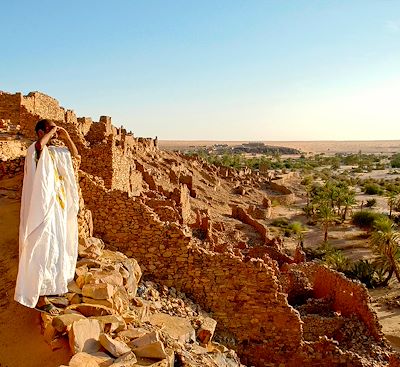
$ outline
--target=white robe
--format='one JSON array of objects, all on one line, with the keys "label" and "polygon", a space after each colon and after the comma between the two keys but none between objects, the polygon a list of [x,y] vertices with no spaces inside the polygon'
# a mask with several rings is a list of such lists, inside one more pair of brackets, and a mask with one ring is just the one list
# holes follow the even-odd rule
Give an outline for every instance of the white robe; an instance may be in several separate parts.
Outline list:
[{"label": "white robe", "polygon": [[14,299],[18,302],[28,307],[35,307],[40,296],[67,293],[67,283],[73,279],[74,275],[78,251],[78,238],[77,215],[79,208],[79,197],[73,169],[71,155],[66,147],[44,147],[38,161],[34,143],[27,149],[24,171],[24,177],[21,202],[19,237],[19,266]]}]

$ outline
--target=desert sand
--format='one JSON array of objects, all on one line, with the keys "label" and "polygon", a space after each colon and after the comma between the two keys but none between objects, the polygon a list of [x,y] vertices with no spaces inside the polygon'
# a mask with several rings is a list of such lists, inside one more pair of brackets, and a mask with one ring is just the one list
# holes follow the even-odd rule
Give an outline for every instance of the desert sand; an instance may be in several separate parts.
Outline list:
[{"label": "desert sand", "polygon": [[[400,152],[400,140],[356,141],[330,141],[263,141],[264,144],[268,145],[289,147],[290,148],[294,148],[306,153],[323,153],[327,154],[344,153],[356,153],[361,150],[364,153],[393,153]],[[183,150],[190,147],[211,146],[215,144],[226,144],[231,146],[249,142],[247,141],[214,141],[196,140],[192,141],[172,140],[160,140],[159,145],[161,149],[170,150]]]}]

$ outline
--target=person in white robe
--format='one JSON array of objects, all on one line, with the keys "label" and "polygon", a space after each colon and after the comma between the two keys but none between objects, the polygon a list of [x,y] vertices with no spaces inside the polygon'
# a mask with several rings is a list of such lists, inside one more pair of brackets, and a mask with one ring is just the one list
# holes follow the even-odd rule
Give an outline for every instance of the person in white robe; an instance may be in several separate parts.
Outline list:
[{"label": "person in white robe", "polygon": [[[28,148],[25,162],[20,217],[19,240],[19,266],[14,299],[23,305],[32,308],[37,308],[54,314],[59,311],[43,296],[50,295],[58,295],[68,292],[67,285],[73,279],[78,252],[78,233],[77,216],[79,208],[79,202],[78,191],[71,156],[77,156],[78,152],[67,131],[50,120],[40,120],[35,127],[39,139]],[[46,146],[52,139],[58,136],[65,141],[67,147]]]}]

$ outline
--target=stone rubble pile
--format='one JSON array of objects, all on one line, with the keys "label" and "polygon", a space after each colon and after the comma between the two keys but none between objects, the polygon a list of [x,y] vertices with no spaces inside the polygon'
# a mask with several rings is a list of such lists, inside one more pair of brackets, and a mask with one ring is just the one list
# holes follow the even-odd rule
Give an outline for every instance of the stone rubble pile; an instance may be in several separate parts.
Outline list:
[{"label": "stone rubble pile", "polygon": [[68,367],[134,367],[147,366],[160,367],[183,366],[215,366],[238,367],[242,366],[235,352],[212,340],[217,323],[197,305],[180,292],[148,281],[139,283],[142,275],[141,270],[136,260],[117,252],[105,250],[102,240],[92,237],[79,240],[79,256],[74,280],[69,283],[69,293],[59,297],[49,297],[50,301],[60,309],[60,315],[42,314],[42,326],[44,338],[53,349],[63,348],[68,344],[72,354]]}]

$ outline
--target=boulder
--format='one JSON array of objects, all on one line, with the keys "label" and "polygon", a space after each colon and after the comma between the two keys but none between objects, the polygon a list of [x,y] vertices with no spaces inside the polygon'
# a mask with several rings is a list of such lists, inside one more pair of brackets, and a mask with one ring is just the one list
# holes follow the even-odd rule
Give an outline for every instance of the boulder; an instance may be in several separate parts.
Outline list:
[{"label": "boulder", "polygon": [[159,359],[163,359],[167,357],[163,344],[159,338],[158,332],[153,331],[139,338],[135,339],[128,343],[128,346],[132,348],[132,350],[137,357],[146,358]]},{"label": "boulder", "polygon": [[136,296],[137,289],[137,285],[142,275],[141,269],[136,260],[131,258],[132,259],[126,259],[123,263],[124,268],[126,269],[129,275],[127,279],[126,277],[125,283],[125,287],[130,297],[132,297]]},{"label": "boulder", "polygon": [[101,305],[108,308],[113,309],[114,307],[114,303],[112,298],[106,299],[95,299],[87,297],[83,297],[82,300],[85,304],[97,305]]},{"label": "boulder", "polygon": [[143,336],[148,333],[148,331],[144,329],[140,328],[133,328],[135,329],[130,329],[124,330],[119,332],[118,335],[120,337],[131,339],[136,339]]},{"label": "boulder", "polygon": [[205,318],[201,320],[201,325],[197,332],[197,337],[200,342],[204,344],[207,344],[212,338],[214,334],[217,323],[218,322],[209,317],[205,317]]},{"label": "boulder", "polygon": [[58,332],[62,333],[66,331],[67,329],[73,322],[78,321],[86,318],[82,315],[76,314],[60,314],[62,315],[55,316],[52,321],[52,325]]},{"label": "boulder", "polygon": [[129,346],[125,343],[124,342],[112,339],[109,335],[102,333],[104,334],[101,334],[99,339],[101,344],[109,353],[115,357],[119,357],[127,353],[131,352],[131,350]]},{"label": "boulder", "polygon": [[152,325],[162,327],[163,331],[167,334],[172,338],[178,341],[184,343],[196,340],[195,339],[195,331],[189,319],[184,318],[176,316],[172,316],[167,314],[162,313],[158,313],[150,316],[150,322]]},{"label": "boulder", "polygon": [[71,305],[66,308],[66,313],[70,313],[70,311],[76,311],[83,315],[87,317],[94,316],[98,316],[111,315],[116,313],[114,309],[97,304],[91,305],[93,304],[74,304],[76,305]]},{"label": "boulder", "polygon": [[119,315],[108,315],[104,316],[98,316],[90,317],[96,319],[100,322],[103,332],[109,333],[116,332],[120,332],[126,329],[126,325],[125,321],[123,317]]},{"label": "boulder", "polygon": [[113,367],[133,367],[137,366],[136,361],[137,363],[137,359],[134,353],[132,352],[127,352],[120,357],[114,360],[114,363],[110,366]]},{"label": "boulder", "polygon": [[68,285],[68,289],[69,291],[77,294],[81,294],[82,293],[81,289],[77,284],[75,281],[76,280],[72,280]]},{"label": "boulder", "polygon": [[90,354],[83,352],[79,352],[72,357],[69,363],[69,367],[107,367],[113,364],[113,359],[105,353],[101,352],[97,352],[92,354]]},{"label": "boulder", "polygon": [[130,301],[129,296],[125,288],[121,286],[122,287],[116,287],[113,298],[113,303],[114,301],[113,308],[116,310],[121,314],[125,313],[125,312],[129,311],[130,307]]},{"label": "boulder", "polygon": [[105,300],[109,299],[113,296],[114,292],[114,287],[111,285],[107,283],[102,283],[98,284],[87,284],[83,285],[82,290],[82,296],[87,297],[98,300]]},{"label": "boulder", "polygon": [[74,354],[81,352],[92,353],[99,351],[100,347],[99,337],[100,337],[101,328],[100,324],[98,320],[90,319],[82,319],[77,321],[73,322],[68,334],[70,347]]},{"label": "boulder", "polygon": [[90,282],[91,283],[105,283],[109,284],[113,286],[123,286],[124,279],[123,277],[119,271],[114,269],[109,270],[105,270],[104,269],[100,270],[92,270],[92,274],[93,276]]}]

